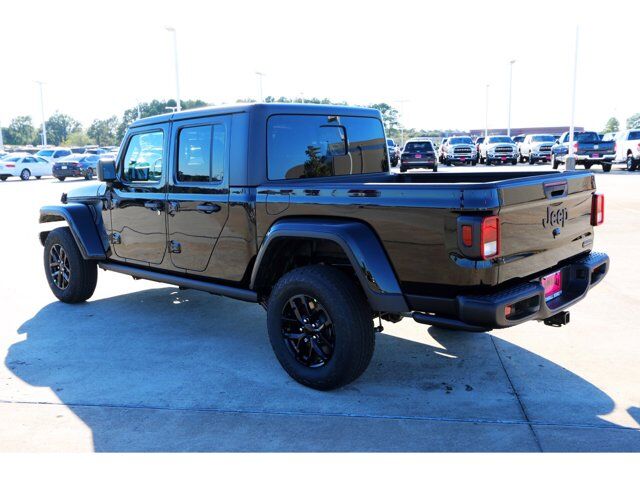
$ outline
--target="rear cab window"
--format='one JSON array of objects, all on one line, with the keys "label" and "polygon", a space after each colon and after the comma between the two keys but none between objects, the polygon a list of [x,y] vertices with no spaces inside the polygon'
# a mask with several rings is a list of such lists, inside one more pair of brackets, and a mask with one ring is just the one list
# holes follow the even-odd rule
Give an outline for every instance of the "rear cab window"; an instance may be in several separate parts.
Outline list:
[{"label": "rear cab window", "polygon": [[324,115],[274,115],[269,118],[267,125],[267,152],[268,180],[311,178],[385,172],[389,169],[388,151],[382,124],[378,118]]}]

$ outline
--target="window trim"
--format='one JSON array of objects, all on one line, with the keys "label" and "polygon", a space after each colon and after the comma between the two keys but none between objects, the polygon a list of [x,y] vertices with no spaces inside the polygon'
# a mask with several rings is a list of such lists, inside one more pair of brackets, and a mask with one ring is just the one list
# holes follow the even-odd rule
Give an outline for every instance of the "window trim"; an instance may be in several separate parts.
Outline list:
[{"label": "window trim", "polygon": [[[173,153],[173,169],[172,176],[173,184],[177,186],[196,187],[204,185],[211,185],[218,186],[224,183],[226,174],[225,162],[229,140],[229,129],[224,121],[213,122],[209,121],[205,121],[200,123],[191,123],[183,125],[177,128],[175,134],[175,147]],[[178,181],[180,145],[180,137],[182,130],[189,128],[201,127],[203,126],[209,126],[211,130],[210,151],[210,174],[213,157],[213,152],[214,132],[215,126],[220,126],[224,127],[225,139],[224,151],[222,161],[222,167],[223,175],[219,180],[202,182],[192,181]]]},{"label": "window trim", "polygon": [[[387,162],[388,168],[387,172],[391,172],[391,162],[386,141],[387,139],[386,134],[382,120],[378,116],[356,115],[325,114],[309,113],[275,113],[267,116],[265,124],[265,154],[266,178],[268,182],[281,182],[317,180],[327,181],[332,178],[345,178],[351,176],[355,176],[356,174],[333,175],[320,177],[302,178],[278,178],[274,179],[269,176],[269,123],[273,117],[322,117],[326,118],[331,117],[372,119],[377,121],[380,125],[383,136],[382,137],[384,141],[382,149]],[[338,122],[337,126],[343,126],[345,133],[345,140],[347,148],[347,154],[351,153],[348,128]],[[357,173],[358,177],[373,175],[378,175],[384,172]]]},{"label": "window trim", "polygon": [[154,128],[147,130],[133,131],[127,136],[126,141],[125,148],[120,150],[122,153],[119,158],[117,169],[120,182],[124,185],[157,185],[161,184],[165,176],[166,168],[163,168],[161,177],[156,181],[137,181],[125,180],[124,175],[124,162],[132,139],[136,136],[144,134],[160,132],[163,134],[163,138],[162,142],[163,148],[162,160],[164,164],[166,157],[165,153],[166,151],[165,145],[166,139],[166,132],[164,128]]}]

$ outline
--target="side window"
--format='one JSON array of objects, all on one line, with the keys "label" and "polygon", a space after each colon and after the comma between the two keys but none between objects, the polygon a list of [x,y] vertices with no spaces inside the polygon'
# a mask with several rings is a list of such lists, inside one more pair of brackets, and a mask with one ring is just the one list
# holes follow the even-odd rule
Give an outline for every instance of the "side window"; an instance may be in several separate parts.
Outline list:
[{"label": "side window", "polygon": [[125,181],[141,181],[156,182],[160,180],[162,176],[162,166],[164,154],[164,135],[162,131],[152,131],[133,135],[130,139],[122,164],[122,179]]},{"label": "side window", "polygon": [[182,128],[179,133],[178,144],[178,165],[176,171],[176,181],[181,182],[218,182],[223,180],[224,160],[226,145],[226,130],[224,125],[217,124]]},{"label": "side window", "polygon": [[268,179],[273,180],[321,177],[388,171],[388,151],[381,122],[377,118],[355,117],[345,117],[318,115],[274,115],[268,121],[267,153],[268,157]]}]

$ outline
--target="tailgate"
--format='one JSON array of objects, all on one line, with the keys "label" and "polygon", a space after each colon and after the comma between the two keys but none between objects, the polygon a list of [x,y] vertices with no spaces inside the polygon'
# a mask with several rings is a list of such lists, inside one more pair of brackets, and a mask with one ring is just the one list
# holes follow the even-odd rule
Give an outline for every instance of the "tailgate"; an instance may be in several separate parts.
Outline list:
[{"label": "tailgate", "polygon": [[594,156],[606,154],[610,154],[614,153],[615,142],[588,143],[580,143],[579,141],[578,145],[577,154],[583,155]]},{"label": "tailgate", "polygon": [[591,225],[591,213],[592,195],[595,189],[595,180],[590,172],[569,175],[555,175],[551,178],[534,178],[499,187],[501,206],[499,212],[501,231],[501,256],[503,261],[499,268],[498,281],[501,283],[514,278],[525,277],[556,266],[558,262],[592,249],[593,229]]}]

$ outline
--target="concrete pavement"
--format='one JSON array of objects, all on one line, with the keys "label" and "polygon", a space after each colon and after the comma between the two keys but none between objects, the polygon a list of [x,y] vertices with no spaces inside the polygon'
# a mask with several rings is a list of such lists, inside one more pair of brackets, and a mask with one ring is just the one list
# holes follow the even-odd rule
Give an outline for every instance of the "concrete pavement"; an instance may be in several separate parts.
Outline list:
[{"label": "concrete pavement", "polygon": [[606,224],[597,230],[595,249],[605,250],[612,258],[611,274],[587,299],[572,309],[572,324],[559,330],[535,323],[486,334],[450,332],[422,326],[409,319],[386,327],[377,337],[376,351],[369,369],[358,381],[339,391],[321,393],[299,386],[283,372],[272,353],[266,336],[265,312],[258,306],[193,291],[186,291],[101,271],[95,296],[86,304],[71,306],[56,302],[45,281],[41,262],[42,249],[37,240],[37,210],[42,204],[59,202],[60,194],[85,181],[13,180],[0,184],[0,253],[2,260],[0,287],[0,351],[5,359],[0,367],[0,451],[240,451],[606,451],[640,451],[640,370],[638,308],[638,254],[630,246],[640,232],[640,174],[616,172],[597,175],[599,189],[607,195]]}]

